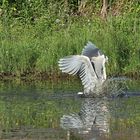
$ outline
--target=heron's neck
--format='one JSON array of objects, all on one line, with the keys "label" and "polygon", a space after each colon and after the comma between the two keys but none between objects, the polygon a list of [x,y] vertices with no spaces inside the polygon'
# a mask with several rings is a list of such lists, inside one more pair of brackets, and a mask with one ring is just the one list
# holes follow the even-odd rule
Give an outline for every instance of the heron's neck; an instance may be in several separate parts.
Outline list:
[{"label": "heron's neck", "polygon": [[99,76],[98,76],[96,71],[95,68],[94,62],[91,61],[92,66],[98,79],[99,79]]}]

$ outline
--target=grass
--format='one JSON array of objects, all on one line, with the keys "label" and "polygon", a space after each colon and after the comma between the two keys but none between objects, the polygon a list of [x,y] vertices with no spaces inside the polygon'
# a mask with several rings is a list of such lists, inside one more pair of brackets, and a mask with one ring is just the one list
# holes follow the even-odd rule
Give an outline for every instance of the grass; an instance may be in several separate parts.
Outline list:
[{"label": "grass", "polygon": [[107,71],[108,75],[132,75],[139,76],[140,70],[140,37],[139,39],[140,31],[140,27],[139,29],[140,21],[137,13],[129,14],[125,13],[127,14],[115,16],[110,16],[105,20],[98,18],[100,17],[89,18],[83,17],[72,17],[66,22],[64,22],[64,19],[53,19],[50,24],[45,18],[40,19],[35,22],[35,24],[23,24],[15,20],[12,24],[8,23],[8,25],[0,23],[0,57],[1,61],[0,66],[0,74],[9,73],[15,75],[19,78],[22,74],[33,73],[35,74],[40,73],[45,73],[57,71],[59,73],[57,61],[62,57],[69,55],[80,54],[84,46],[89,40],[96,44],[109,58],[109,62],[107,65]]}]

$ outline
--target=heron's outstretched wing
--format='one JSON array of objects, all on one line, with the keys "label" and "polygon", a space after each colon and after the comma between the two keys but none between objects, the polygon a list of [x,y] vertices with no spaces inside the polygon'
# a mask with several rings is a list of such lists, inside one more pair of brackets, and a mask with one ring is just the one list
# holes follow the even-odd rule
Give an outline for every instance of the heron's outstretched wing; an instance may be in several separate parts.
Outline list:
[{"label": "heron's outstretched wing", "polygon": [[89,41],[86,45],[82,51],[82,55],[84,55],[90,58],[92,57],[96,57],[101,55],[104,54],[100,51],[101,50],[97,48],[93,43]]},{"label": "heron's outstretched wing", "polygon": [[58,63],[59,63],[60,70],[62,70],[62,72],[63,72],[74,75],[77,73],[78,73],[81,79],[83,85],[86,90],[86,88],[91,89],[93,89],[95,86],[96,81],[97,83],[97,77],[95,72],[93,68],[89,58],[87,56],[79,55],[73,55],[71,56],[70,56],[60,59]]}]

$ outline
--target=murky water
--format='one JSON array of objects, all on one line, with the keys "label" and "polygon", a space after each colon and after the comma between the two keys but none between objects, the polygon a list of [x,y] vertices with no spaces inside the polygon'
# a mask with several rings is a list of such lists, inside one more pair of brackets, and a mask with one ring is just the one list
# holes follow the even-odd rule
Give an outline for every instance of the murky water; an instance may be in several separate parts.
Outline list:
[{"label": "murky water", "polygon": [[[29,140],[36,139],[43,140],[119,140],[139,140],[140,138],[140,81],[125,80],[125,85],[128,88],[124,88],[126,95],[123,97],[84,98],[78,97],[76,92],[82,91],[82,87],[79,81],[75,80],[71,81],[67,80],[62,80],[60,81],[31,82],[11,81],[0,82],[0,139]],[[117,79],[121,84],[122,79]],[[122,83],[121,86],[125,86]]]}]

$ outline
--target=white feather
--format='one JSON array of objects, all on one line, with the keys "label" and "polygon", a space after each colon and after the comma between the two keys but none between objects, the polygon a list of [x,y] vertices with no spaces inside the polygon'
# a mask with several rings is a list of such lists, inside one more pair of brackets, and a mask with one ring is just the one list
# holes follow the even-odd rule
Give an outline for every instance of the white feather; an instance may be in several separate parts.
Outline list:
[{"label": "white feather", "polygon": [[65,57],[61,59],[60,59],[58,63],[59,63],[60,70],[62,70],[62,72],[74,75],[77,73],[79,73],[80,79],[81,77],[82,84],[84,87],[84,89],[87,89],[87,87],[89,91],[93,91],[94,88],[97,82],[97,77],[95,72],[93,68],[89,58],[87,56],[79,55],[72,55],[74,56]]}]

